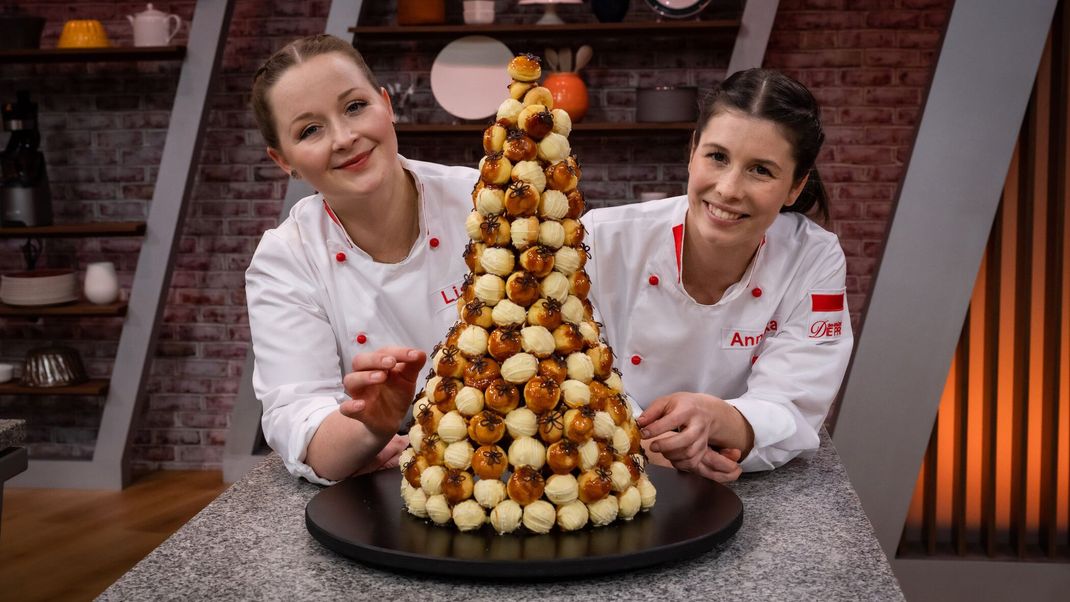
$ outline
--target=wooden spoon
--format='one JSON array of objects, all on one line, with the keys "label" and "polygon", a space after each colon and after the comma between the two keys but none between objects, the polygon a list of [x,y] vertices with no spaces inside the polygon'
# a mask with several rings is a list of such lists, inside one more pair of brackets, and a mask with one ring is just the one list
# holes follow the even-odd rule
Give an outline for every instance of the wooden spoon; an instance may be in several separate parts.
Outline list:
[{"label": "wooden spoon", "polygon": [[552,70],[556,71],[558,70],[559,60],[557,51],[552,48],[546,48],[544,54],[547,63]]},{"label": "wooden spoon", "polygon": [[591,46],[585,44],[579,48],[576,54],[576,63],[573,71],[578,72],[588,64],[593,55],[593,50]]},{"label": "wooden spoon", "polygon": [[560,50],[559,59],[560,57],[560,66],[561,70],[566,72],[571,71],[572,63],[572,52],[571,48],[564,48]]}]

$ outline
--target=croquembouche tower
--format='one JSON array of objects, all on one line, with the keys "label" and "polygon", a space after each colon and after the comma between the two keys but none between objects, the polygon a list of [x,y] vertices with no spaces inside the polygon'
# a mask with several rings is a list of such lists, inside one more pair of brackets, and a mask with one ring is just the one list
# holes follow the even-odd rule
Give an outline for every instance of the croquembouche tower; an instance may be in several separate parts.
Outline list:
[{"label": "croquembouche tower", "polygon": [[590,280],[583,267],[589,255],[579,218],[584,208],[580,167],[569,146],[571,120],[565,111],[553,108],[552,94],[537,83],[542,73],[538,56],[518,55],[507,68],[513,81],[492,125],[484,132],[480,177],[473,190],[474,209],[464,224],[471,239],[463,255],[469,270],[458,304],[459,320],[432,354],[432,372],[414,403],[409,448],[402,453],[402,496],[410,514],[467,531],[489,524],[500,534],[523,529],[543,534],[556,527],[566,531],[631,519],[654,505],[656,492],[645,472],[639,436],[610,347],[603,341],[588,298]]}]

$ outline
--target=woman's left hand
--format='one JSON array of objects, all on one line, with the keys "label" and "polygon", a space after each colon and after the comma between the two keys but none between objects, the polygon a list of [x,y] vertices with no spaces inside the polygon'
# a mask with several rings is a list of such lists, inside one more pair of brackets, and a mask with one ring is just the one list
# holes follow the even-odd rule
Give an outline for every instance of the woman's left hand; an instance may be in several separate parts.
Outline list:
[{"label": "woman's left hand", "polygon": [[[636,420],[644,438],[659,438],[650,443],[650,450],[663,454],[677,469],[701,473],[716,480],[732,480],[739,474],[727,479],[723,478],[736,471],[738,459],[732,460],[714,450],[709,446],[737,450],[743,457],[749,452],[753,437],[748,423],[736,409],[722,399],[706,394],[679,392],[655,400]],[[719,474],[719,478],[712,477],[713,473]]]}]

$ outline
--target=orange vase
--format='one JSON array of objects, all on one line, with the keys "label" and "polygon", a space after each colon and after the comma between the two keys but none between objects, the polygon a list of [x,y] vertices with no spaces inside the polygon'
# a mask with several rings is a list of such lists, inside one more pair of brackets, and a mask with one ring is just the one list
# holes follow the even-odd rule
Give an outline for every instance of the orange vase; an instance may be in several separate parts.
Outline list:
[{"label": "orange vase", "polygon": [[573,122],[580,122],[587,112],[589,107],[589,100],[587,87],[579,76],[573,72],[559,72],[548,75],[542,85],[550,91],[554,101],[554,107],[565,110]]}]

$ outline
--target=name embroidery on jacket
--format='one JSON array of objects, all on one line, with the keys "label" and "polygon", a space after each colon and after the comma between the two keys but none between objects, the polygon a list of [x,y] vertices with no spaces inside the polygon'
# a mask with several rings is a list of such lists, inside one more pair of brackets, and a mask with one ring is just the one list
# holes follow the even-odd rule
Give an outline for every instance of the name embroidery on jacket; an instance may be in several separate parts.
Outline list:
[{"label": "name embroidery on jacket", "polygon": [[722,329],[722,349],[747,349],[755,347],[759,345],[769,333],[776,332],[778,326],[776,320],[771,320],[763,331],[738,329]]}]

